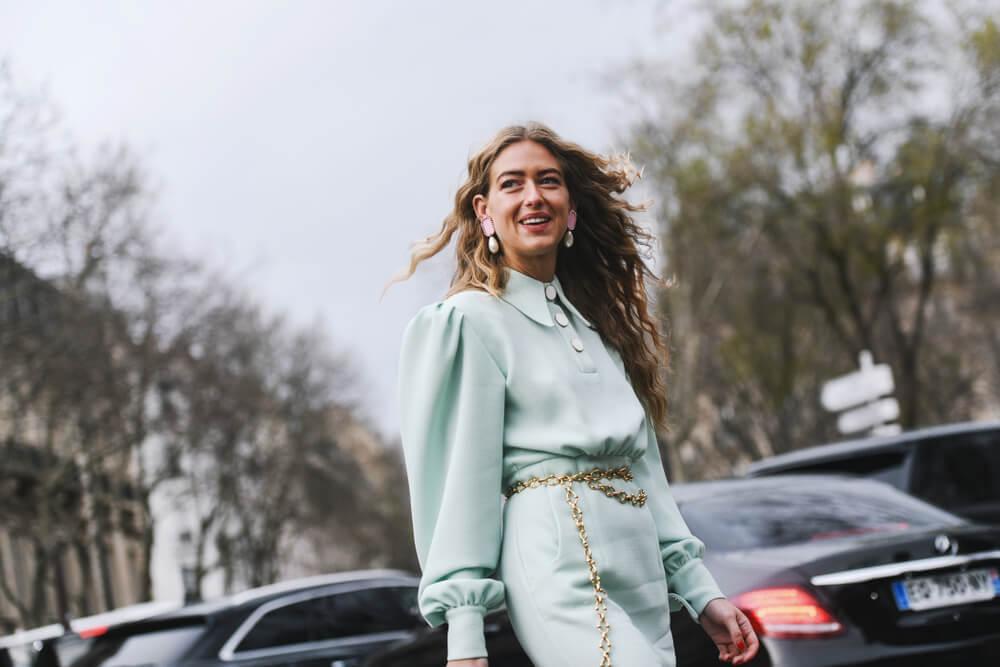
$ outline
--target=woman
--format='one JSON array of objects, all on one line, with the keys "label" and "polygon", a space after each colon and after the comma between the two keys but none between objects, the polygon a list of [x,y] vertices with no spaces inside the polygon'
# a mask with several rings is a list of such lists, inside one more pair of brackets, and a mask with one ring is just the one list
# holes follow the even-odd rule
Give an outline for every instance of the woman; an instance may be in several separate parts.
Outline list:
[{"label": "woman", "polygon": [[483,615],[505,603],[517,638],[537,667],[675,665],[668,611],[686,608],[717,644],[720,659],[741,665],[754,656],[759,643],[745,615],[725,599],[701,560],[704,545],[690,534],[670,494],[654,432],[665,424],[666,410],[660,360],[666,351],[647,307],[643,279],[651,275],[638,250],[650,240],[629,215],[639,209],[620,198],[635,173],[627,161],[611,162],[561,138],[541,124],[506,128],[469,161],[469,173],[440,232],[417,245],[403,279],[457,236],[457,269],[447,298],[422,308],[406,328],[400,362],[401,433],[411,494],[415,541],[423,573],[419,596],[421,612],[432,626],[448,623],[448,667],[486,667]]}]

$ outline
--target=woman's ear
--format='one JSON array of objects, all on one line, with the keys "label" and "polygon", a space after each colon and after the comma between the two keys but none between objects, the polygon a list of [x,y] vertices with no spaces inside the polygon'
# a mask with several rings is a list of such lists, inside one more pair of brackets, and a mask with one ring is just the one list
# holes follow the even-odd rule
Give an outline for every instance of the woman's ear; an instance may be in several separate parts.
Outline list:
[{"label": "woman's ear", "polygon": [[487,214],[487,201],[486,197],[480,194],[476,194],[472,202],[472,205],[477,219],[482,220]]}]

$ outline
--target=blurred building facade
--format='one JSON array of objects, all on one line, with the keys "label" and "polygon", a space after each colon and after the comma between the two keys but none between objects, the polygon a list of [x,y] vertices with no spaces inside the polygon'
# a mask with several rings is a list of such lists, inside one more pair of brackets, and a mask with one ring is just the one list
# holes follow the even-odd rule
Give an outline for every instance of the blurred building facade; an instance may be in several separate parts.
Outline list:
[{"label": "blurred building facade", "polygon": [[82,434],[88,427],[87,416],[69,406],[73,397],[66,391],[86,392],[86,383],[76,387],[65,382],[66,376],[79,374],[71,362],[76,354],[72,342],[87,335],[72,328],[65,315],[81,307],[57,288],[11,258],[0,254],[0,633],[61,619],[96,613],[142,600],[146,586],[142,555],[148,527],[138,494],[138,466],[131,453]]}]

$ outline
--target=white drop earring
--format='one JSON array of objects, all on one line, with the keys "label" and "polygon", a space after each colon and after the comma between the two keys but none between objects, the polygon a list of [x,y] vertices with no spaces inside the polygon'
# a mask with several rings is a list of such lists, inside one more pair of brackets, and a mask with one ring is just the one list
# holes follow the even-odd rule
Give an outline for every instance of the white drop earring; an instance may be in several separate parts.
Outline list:
[{"label": "white drop earring", "polygon": [[575,210],[570,210],[567,222],[567,231],[564,236],[563,243],[566,248],[572,247],[575,241],[573,233],[577,223],[577,214]]},{"label": "white drop earring", "polygon": [[494,223],[488,215],[481,219],[481,226],[485,235],[488,239],[488,247],[491,254],[498,254],[500,247],[496,236]]}]

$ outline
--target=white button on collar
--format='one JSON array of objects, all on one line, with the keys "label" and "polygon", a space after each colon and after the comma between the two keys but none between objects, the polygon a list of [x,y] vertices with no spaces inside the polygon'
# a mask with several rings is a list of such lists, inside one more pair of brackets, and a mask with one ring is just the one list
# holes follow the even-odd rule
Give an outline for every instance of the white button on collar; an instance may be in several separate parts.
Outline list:
[{"label": "white button on collar", "polygon": [[554,286],[550,284],[545,286],[545,295],[547,299],[551,301],[555,301],[557,294],[556,290]]},{"label": "white button on collar", "polygon": [[571,341],[572,347],[578,352],[583,352],[584,348],[583,342],[577,337],[574,337]]},{"label": "white button on collar", "polygon": [[569,326],[569,321],[566,315],[560,310],[555,313],[555,320],[560,326],[565,327]]}]

